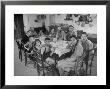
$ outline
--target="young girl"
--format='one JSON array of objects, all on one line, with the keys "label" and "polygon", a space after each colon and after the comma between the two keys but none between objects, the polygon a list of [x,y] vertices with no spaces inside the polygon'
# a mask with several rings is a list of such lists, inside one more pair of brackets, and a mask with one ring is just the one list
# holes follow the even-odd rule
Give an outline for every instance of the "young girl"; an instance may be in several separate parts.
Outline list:
[{"label": "young girl", "polygon": [[41,59],[41,46],[42,48],[41,41],[39,39],[35,39],[35,41],[33,47],[34,57],[38,59]]},{"label": "young girl", "polygon": [[41,45],[41,41],[39,39],[35,39],[35,41],[33,51],[35,51],[39,52],[42,46]]}]

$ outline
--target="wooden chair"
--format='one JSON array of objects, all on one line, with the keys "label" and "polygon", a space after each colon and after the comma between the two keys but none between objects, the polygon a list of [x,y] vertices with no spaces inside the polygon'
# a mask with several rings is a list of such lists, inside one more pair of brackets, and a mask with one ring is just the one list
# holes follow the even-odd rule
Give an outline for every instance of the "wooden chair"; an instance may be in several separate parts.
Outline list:
[{"label": "wooden chair", "polygon": [[[89,68],[88,61],[90,60],[91,61],[90,66],[90,70],[89,75],[91,75],[92,68],[92,64],[94,57],[96,53],[97,48],[93,48],[93,49],[87,51],[85,56],[83,58],[83,55],[80,59],[82,60],[77,60],[76,65],[76,71],[77,69],[76,74],[79,75],[84,75],[82,76],[88,75],[88,66]],[[89,55],[89,52],[94,50],[94,53],[91,55]],[[92,56],[91,59],[88,58],[91,56]],[[82,74],[78,73],[78,71],[82,73]],[[84,64],[86,67],[87,68],[84,68]],[[79,66],[79,70],[77,70],[78,68]],[[83,73],[82,72],[83,70]]]}]

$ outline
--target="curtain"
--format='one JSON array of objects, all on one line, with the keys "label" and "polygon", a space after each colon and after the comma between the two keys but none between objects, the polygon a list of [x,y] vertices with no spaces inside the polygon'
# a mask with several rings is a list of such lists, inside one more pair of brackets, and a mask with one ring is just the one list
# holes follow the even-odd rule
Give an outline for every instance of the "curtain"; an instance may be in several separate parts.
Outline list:
[{"label": "curtain", "polygon": [[20,38],[25,34],[24,31],[24,27],[23,18],[23,14],[14,14],[14,35],[15,39],[19,39]]}]

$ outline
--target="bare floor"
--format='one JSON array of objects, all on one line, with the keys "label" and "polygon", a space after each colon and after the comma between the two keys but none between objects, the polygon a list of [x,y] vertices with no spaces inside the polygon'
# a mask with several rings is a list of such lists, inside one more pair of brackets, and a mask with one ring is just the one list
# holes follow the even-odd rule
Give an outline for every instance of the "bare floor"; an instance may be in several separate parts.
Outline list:
[{"label": "bare floor", "polygon": [[25,65],[24,61],[25,62],[23,57],[23,59],[22,63],[19,58],[17,45],[15,41],[15,43],[14,52],[15,50],[14,55],[14,75],[17,76],[37,76],[37,72],[35,68],[34,68],[32,63],[31,63],[26,66]]}]

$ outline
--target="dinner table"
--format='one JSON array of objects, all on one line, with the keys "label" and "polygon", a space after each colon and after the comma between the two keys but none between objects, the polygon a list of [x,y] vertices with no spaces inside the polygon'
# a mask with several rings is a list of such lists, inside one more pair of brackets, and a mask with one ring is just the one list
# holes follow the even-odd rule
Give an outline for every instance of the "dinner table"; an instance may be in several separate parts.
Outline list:
[{"label": "dinner table", "polygon": [[70,50],[68,47],[67,49],[68,43],[69,42],[61,40],[59,41],[49,43],[53,46],[52,47],[56,48],[55,49],[54,53],[58,54],[59,56],[59,57],[64,54],[71,51]]},{"label": "dinner table", "polygon": [[[59,57],[64,54],[71,51],[70,50],[70,49],[66,47],[69,45],[68,41],[60,40],[55,40],[54,38],[54,40],[50,42],[50,45],[55,49],[54,52],[55,53],[59,55]],[[46,44],[45,43],[45,38],[47,37],[43,36],[38,37],[40,38],[36,38],[34,39],[39,39],[40,40],[42,45]]]}]

